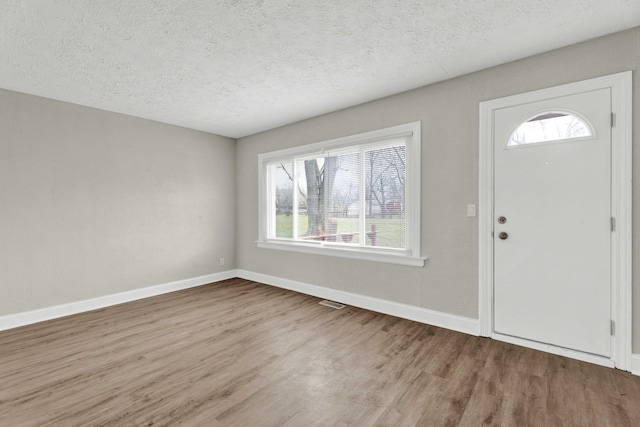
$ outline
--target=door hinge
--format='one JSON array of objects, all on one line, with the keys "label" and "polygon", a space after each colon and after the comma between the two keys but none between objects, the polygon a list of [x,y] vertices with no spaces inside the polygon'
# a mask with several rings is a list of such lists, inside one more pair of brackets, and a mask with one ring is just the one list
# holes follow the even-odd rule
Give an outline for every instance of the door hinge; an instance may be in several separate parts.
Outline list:
[{"label": "door hinge", "polygon": [[615,127],[615,113],[611,113],[611,127]]},{"label": "door hinge", "polygon": [[611,223],[610,227],[612,232],[614,232],[616,227],[616,224],[615,217],[611,217]]},{"label": "door hinge", "polygon": [[611,336],[615,336],[615,321],[613,320],[611,320],[610,328]]}]

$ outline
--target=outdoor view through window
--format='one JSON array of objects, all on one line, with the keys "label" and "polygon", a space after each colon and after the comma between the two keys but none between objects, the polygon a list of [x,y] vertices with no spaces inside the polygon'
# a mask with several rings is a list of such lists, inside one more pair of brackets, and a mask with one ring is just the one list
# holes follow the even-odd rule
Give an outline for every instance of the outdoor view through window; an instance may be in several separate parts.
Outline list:
[{"label": "outdoor view through window", "polygon": [[310,241],[332,242],[337,244],[405,249],[406,235],[405,207],[406,155],[405,141],[399,140],[385,146],[365,146],[343,149],[338,152],[320,156],[270,164],[274,195],[274,237]]},{"label": "outdoor view through window", "polygon": [[559,141],[567,139],[574,139],[592,136],[593,133],[588,125],[584,120],[573,114],[566,112],[545,112],[534,117],[520,124],[510,137],[508,144],[509,147],[548,142]]}]

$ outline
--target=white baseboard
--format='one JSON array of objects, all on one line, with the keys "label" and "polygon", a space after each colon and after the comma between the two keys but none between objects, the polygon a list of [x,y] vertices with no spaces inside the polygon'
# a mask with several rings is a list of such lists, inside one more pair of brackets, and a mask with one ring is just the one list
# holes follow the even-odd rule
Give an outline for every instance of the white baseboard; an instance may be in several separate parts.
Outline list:
[{"label": "white baseboard", "polygon": [[[480,324],[479,320],[395,302],[314,285],[244,270],[228,270],[228,271],[157,285],[96,298],[19,313],[0,316],[0,331],[89,311],[163,294],[208,284],[237,277],[334,301],[378,312],[456,331],[476,336],[480,336]],[[632,354],[630,360],[630,371],[635,375],[640,376],[640,354]]]},{"label": "white baseboard", "polygon": [[80,313],[141,299],[216,282],[237,277],[236,269],[223,272],[216,273],[168,283],[104,296],[76,302],[8,315],[0,316],[0,331]]},{"label": "white baseboard", "polygon": [[632,354],[630,359],[631,365],[631,372],[635,375],[640,376],[640,354]]},{"label": "white baseboard", "polygon": [[237,276],[241,278],[322,298],[386,314],[469,334],[478,336],[480,332],[479,320],[435,311],[419,307],[333,289],[244,270],[237,270]]}]

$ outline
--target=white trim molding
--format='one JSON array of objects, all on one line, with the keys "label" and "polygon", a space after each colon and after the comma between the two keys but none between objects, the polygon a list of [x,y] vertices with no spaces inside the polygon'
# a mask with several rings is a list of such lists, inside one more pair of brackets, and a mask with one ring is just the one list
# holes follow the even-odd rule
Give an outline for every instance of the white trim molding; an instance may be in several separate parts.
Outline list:
[{"label": "white trim molding", "polygon": [[630,369],[633,374],[639,376],[640,376],[640,354],[632,354],[631,357]]},{"label": "white trim molding", "polygon": [[410,257],[389,252],[382,252],[368,251],[365,249],[353,249],[346,247],[330,247],[318,245],[318,247],[295,242],[261,241],[256,241],[257,247],[265,249],[274,249],[300,253],[305,253],[324,256],[341,256],[353,259],[410,266],[417,267],[423,267],[428,258],[424,257]]},{"label": "white trim molding", "polygon": [[[615,74],[480,103],[479,192],[479,295],[480,335],[500,339],[493,331],[493,215],[493,168],[493,130],[495,110],[506,107],[598,89],[610,88],[613,114],[612,142],[612,215],[615,219],[615,230],[612,234],[611,264],[612,268],[611,283],[612,319],[615,323],[615,335],[612,339],[612,357],[602,364],[611,365],[623,370],[639,369],[636,357],[632,360],[632,325],[631,320],[632,304],[632,148],[632,71]],[[589,355],[568,354],[565,349],[538,344],[525,340],[517,340],[517,344],[583,360]]]},{"label": "white trim molding", "polygon": [[0,316],[0,331],[63,317],[116,305],[141,299],[186,289],[204,285],[236,277],[236,270],[226,271],[172,282],[89,299],[25,312]]},{"label": "white trim molding", "polygon": [[258,273],[244,270],[237,270],[238,277],[264,284],[322,298],[365,309],[427,324],[477,336],[479,335],[479,320],[441,312],[419,307],[348,292]]}]

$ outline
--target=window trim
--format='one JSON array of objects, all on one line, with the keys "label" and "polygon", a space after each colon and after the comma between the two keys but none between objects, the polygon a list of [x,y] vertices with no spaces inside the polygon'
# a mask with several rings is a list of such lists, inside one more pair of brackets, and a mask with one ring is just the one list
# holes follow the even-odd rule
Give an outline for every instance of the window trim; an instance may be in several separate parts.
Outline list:
[{"label": "window trim", "polygon": [[[258,248],[273,249],[339,257],[420,267],[424,266],[426,258],[420,256],[421,182],[421,121],[409,123],[355,135],[258,154],[259,204],[259,236],[257,242]],[[407,227],[410,231],[406,237],[406,251],[386,248],[354,247],[327,244],[323,242],[303,242],[296,240],[273,238],[266,238],[269,228],[268,193],[267,165],[279,159],[312,155],[356,145],[363,145],[403,137],[410,137],[410,141],[407,145],[406,168],[407,191],[406,198],[406,214]]]}]

